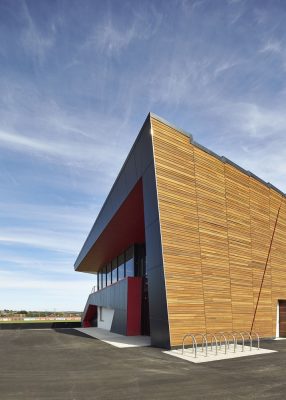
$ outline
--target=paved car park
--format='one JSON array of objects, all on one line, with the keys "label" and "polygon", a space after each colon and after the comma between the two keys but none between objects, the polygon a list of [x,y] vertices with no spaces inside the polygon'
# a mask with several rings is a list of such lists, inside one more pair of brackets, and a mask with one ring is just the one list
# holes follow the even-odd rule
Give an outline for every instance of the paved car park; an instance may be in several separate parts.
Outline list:
[{"label": "paved car park", "polygon": [[278,351],[270,354],[200,364],[196,364],[164,354],[161,349],[147,347],[117,348],[72,329],[61,329],[57,330],[22,330],[0,331],[0,400],[58,400],[113,399],[135,400],[146,399],[224,399],[286,399],[286,341],[262,341],[262,347]]}]

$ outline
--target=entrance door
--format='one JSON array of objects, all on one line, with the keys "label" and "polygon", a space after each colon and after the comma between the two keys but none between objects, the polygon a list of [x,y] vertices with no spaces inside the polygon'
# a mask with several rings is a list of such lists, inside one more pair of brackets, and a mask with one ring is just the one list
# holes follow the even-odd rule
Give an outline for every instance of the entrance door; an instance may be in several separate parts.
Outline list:
[{"label": "entrance door", "polygon": [[286,300],[279,300],[279,336],[282,337],[286,337]]}]

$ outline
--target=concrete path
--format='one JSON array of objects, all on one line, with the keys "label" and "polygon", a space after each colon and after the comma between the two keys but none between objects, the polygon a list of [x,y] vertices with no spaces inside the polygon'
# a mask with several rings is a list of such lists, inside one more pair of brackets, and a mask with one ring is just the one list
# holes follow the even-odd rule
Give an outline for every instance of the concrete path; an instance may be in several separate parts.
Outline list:
[{"label": "concrete path", "polygon": [[92,337],[100,340],[106,343],[119,348],[142,347],[150,346],[151,341],[149,336],[125,336],[110,332],[106,330],[99,328],[93,327],[88,328],[75,328],[76,330]]},{"label": "concrete path", "polygon": [[205,348],[198,347],[198,349],[195,358],[195,352],[190,348],[184,350],[184,354],[182,354],[182,349],[168,351],[163,352],[169,355],[174,356],[193,363],[205,363],[214,361],[227,360],[237,358],[261,355],[269,354],[275,352],[274,350],[270,350],[261,348],[259,350],[254,346],[251,350],[249,346],[244,345],[244,352],[241,345],[237,345],[235,352],[232,344],[225,354],[225,349],[223,345],[220,350],[219,348],[217,353],[214,345],[212,350],[210,345],[206,354]]}]

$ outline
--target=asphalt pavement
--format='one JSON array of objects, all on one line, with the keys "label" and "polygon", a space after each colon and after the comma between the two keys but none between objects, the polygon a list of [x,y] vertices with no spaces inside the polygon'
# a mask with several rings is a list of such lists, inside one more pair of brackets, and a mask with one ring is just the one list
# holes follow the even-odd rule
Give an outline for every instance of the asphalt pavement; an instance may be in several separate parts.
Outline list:
[{"label": "asphalt pavement", "polygon": [[149,347],[133,348],[116,348],[72,329],[60,329],[56,330],[10,330],[0,331],[0,400],[7,400],[118,400],[146,400],[214,399],[218,400],[237,399],[286,399],[286,340],[261,342],[262,347],[279,351],[266,355],[258,355],[236,359],[199,364],[194,364],[165,354],[159,349]]}]

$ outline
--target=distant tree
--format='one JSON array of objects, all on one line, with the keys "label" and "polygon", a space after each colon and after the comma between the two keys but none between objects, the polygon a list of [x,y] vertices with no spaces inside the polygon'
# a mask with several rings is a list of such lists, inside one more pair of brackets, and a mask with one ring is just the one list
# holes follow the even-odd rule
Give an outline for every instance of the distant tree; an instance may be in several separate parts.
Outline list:
[{"label": "distant tree", "polygon": [[25,310],[21,310],[20,312],[19,310],[19,314],[23,314],[27,315],[29,313]]}]

